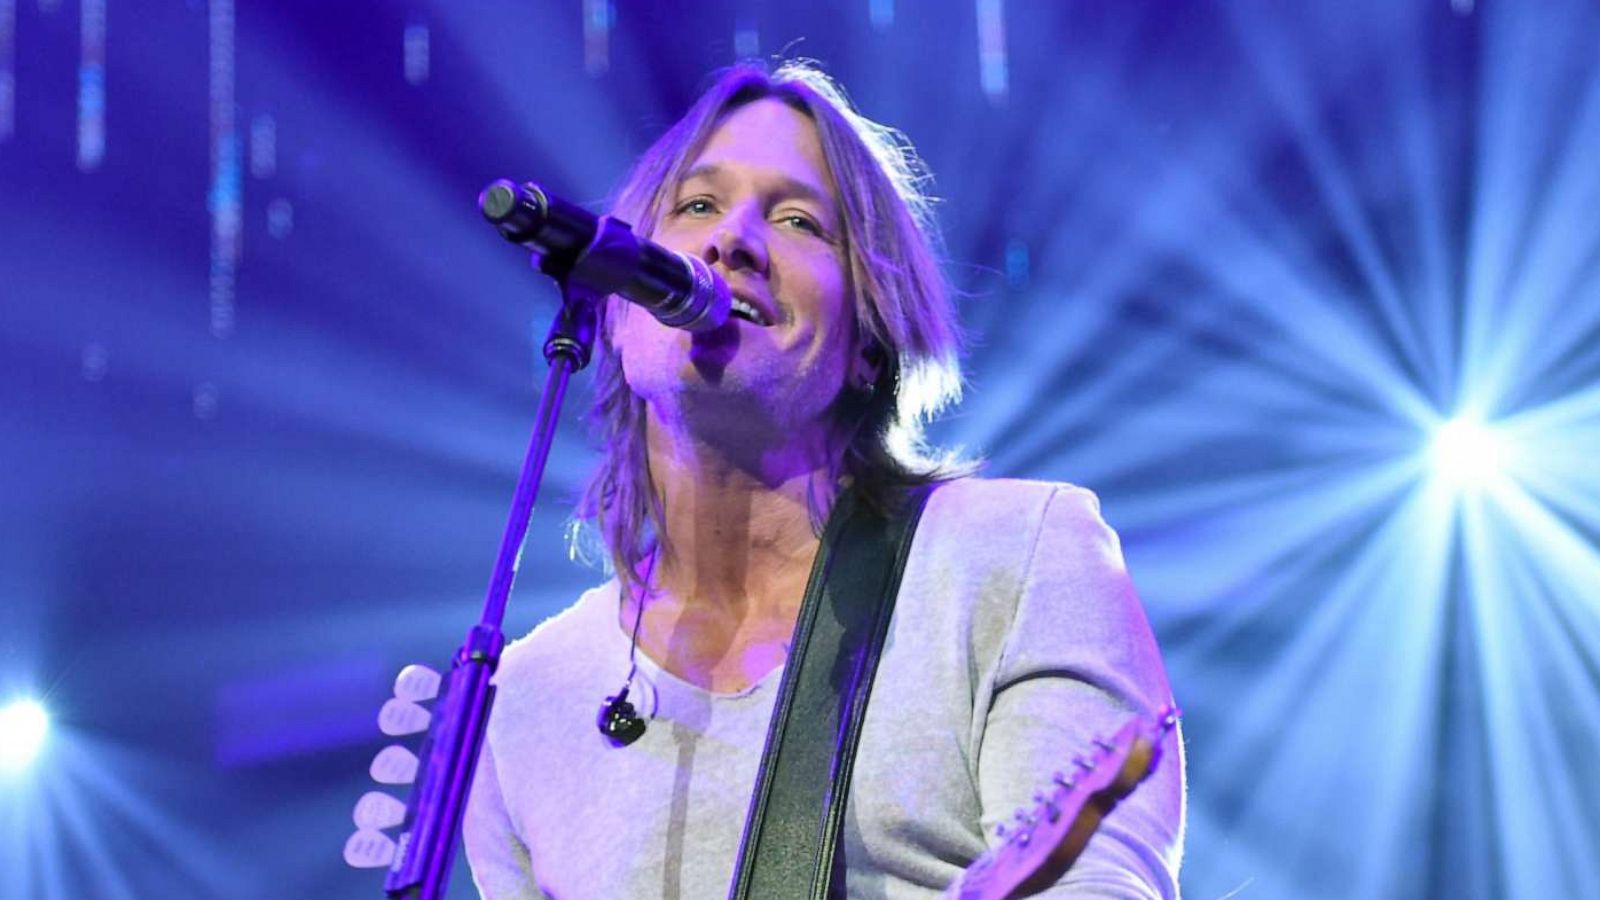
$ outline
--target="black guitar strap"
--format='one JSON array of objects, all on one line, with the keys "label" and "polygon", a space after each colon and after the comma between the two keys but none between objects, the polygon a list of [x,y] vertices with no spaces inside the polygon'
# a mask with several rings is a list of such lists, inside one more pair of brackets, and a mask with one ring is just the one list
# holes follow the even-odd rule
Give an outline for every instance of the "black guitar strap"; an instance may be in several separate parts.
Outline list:
[{"label": "black guitar strap", "polygon": [[809,579],[775,705],[730,892],[730,900],[817,900],[842,895],[842,859],[836,852],[855,753],[873,679],[916,525],[932,488],[925,486],[909,491],[902,506],[887,518],[876,514],[859,501],[852,489],[843,493],[830,514]]}]

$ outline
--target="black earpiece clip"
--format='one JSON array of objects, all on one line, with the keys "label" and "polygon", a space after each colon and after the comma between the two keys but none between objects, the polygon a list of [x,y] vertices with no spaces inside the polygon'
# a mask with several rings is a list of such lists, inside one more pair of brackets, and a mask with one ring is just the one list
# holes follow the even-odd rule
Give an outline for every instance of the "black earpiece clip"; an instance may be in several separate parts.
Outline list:
[{"label": "black earpiece clip", "polygon": [[627,699],[630,685],[626,683],[617,695],[607,697],[600,709],[597,719],[597,725],[600,732],[613,747],[621,747],[629,745],[642,736],[646,729],[646,722]]}]

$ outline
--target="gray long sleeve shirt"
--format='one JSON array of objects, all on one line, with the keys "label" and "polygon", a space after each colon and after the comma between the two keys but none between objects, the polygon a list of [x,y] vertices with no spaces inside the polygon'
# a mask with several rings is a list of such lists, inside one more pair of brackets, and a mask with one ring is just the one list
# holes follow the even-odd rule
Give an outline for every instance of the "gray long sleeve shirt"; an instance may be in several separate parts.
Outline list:
[{"label": "gray long sleeve shirt", "polygon": [[[995,840],[993,831],[1097,735],[1112,735],[1131,712],[1150,713],[1171,700],[1159,652],[1125,568],[1118,540],[1101,519],[1093,494],[1067,485],[965,478],[934,492],[913,542],[861,735],[842,842],[850,898],[937,898]],[[642,654],[630,699],[652,720],[642,738],[625,748],[610,747],[595,728],[601,700],[619,689],[628,671],[629,637],[619,625],[619,586],[612,580],[506,649],[497,678],[499,692],[465,821],[466,853],[483,898],[721,898],[727,891],[782,669],[737,694],[712,693],[676,678]],[[1108,816],[1078,861],[1047,896],[1176,897],[1183,823],[1183,757],[1177,732],[1171,734],[1156,772]]]}]

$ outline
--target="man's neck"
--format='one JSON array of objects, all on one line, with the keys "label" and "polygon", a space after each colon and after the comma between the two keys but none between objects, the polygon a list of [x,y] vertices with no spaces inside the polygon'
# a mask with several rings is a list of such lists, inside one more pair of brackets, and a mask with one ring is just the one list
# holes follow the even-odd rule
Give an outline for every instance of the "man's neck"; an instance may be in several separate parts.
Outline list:
[{"label": "man's neck", "polygon": [[652,417],[648,443],[652,479],[665,508],[665,550],[651,574],[654,586],[711,615],[722,613],[738,619],[779,617],[791,619],[800,602],[796,582],[802,587],[818,545],[814,521],[833,502],[835,464],[828,458],[824,439],[772,446],[748,443],[731,446],[711,442]]}]

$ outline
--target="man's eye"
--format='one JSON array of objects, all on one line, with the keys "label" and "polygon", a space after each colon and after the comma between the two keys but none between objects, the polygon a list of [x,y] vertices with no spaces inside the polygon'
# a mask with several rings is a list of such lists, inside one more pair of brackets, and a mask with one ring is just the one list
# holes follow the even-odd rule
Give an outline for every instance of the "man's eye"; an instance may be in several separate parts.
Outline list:
[{"label": "man's eye", "polygon": [[798,214],[788,214],[781,219],[782,223],[794,228],[819,236],[823,234],[821,227],[809,217]]},{"label": "man's eye", "polygon": [[697,216],[709,214],[714,211],[714,206],[708,198],[693,198],[678,205],[674,212],[680,215],[690,215]]}]

